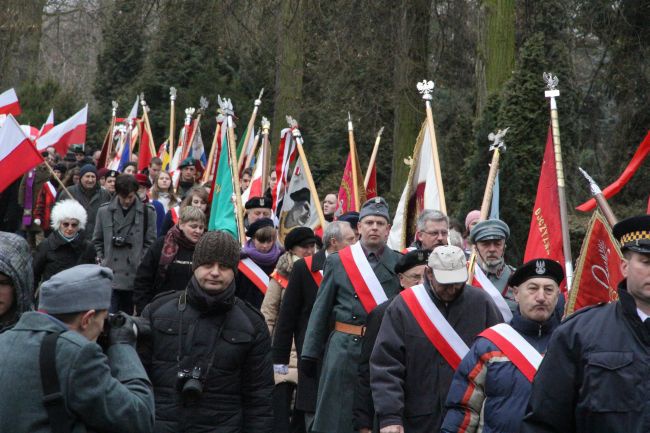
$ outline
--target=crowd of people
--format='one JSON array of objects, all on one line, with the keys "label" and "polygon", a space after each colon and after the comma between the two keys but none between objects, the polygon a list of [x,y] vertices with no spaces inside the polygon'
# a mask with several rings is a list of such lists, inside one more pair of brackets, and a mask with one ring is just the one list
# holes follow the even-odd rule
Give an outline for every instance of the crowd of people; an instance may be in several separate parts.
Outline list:
[{"label": "crowd of people", "polygon": [[[209,231],[209,185],[201,185],[193,158],[182,161],[176,174],[162,170],[162,161],[155,157],[142,172],[135,162],[122,167],[122,172],[95,167],[99,155],[88,156],[77,146],[68,162],[47,151],[45,161],[1,194],[0,219],[0,432],[75,432],[79,431],[166,432],[368,433],[455,432],[650,432],[650,416],[646,414],[650,337],[650,216],[630,217],[613,227],[624,257],[618,302],[585,308],[564,319],[563,266],[542,256],[517,266],[505,262],[505,249],[511,233],[506,222],[496,219],[481,220],[479,211],[470,212],[462,225],[438,210],[424,209],[417,220],[411,246],[399,252],[386,245],[392,222],[389,206],[381,196],[370,199],[356,212],[338,214],[336,193],[325,194],[322,205],[327,225],[316,232],[309,227],[296,227],[281,237],[270,191],[245,203],[245,236],[241,243],[226,231]],[[245,190],[253,173],[244,170],[240,182]]]}]

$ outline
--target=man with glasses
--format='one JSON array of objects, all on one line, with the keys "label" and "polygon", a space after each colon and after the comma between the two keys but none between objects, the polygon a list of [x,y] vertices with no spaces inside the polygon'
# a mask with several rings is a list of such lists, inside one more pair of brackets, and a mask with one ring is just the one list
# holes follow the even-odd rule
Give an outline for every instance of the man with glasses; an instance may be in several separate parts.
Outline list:
[{"label": "man with glasses", "polygon": [[411,247],[407,248],[408,251],[418,249],[430,251],[439,246],[448,244],[449,230],[449,218],[443,213],[437,210],[425,209],[418,218],[416,225],[416,229],[415,240]]},{"label": "man with glasses", "polygon": [[[370,386],[370,380],[369,363],[371,354],[386,310],[395,297],[391,298],[373,309],[368,316],[366,330],[364,337],[359,365],[357,387],[355,391],[354,412],[355,427],[362,433],[370,433],[374,424],[374,408]],[[423,283],[425,269],[429,252],[422,250],[413,250],[402,256],[395,267],[401,287],[405,289]]]}]

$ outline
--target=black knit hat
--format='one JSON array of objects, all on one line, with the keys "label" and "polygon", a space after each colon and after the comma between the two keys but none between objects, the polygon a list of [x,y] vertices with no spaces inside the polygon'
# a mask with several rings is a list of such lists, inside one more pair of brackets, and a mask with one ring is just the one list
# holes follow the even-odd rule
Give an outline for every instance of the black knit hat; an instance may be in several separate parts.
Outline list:
[{"label": "black knit hat", "polygon": [[216,230],[208,232],[203,235],[196,245],[193,256],[192,263],[192,269],[193,271],[200,266],[207,264],[218,263],[234,270],[237,268],[240,256],[240,245],[231,234],[225,231]]},{"label": "black knit hat", "polygon": [[297,246],[304,246],[316,243],[316,238],[314,233],[312,229],[308,227],[296,227],[289,232],[286,236],[284,242],[285,249],[288,251]]}]

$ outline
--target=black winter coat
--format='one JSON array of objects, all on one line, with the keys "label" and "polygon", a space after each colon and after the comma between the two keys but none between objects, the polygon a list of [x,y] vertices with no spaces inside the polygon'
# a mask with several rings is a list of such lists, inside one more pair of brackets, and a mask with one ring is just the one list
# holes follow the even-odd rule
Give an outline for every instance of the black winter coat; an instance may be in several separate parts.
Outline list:
[{"label": "black winter coat", "polygon": [[[273,337],[273,364],[289,364],[291,350],[294,339],[298,357],[300,358],[310,315],[318,291],[318,287],[309,270],[304,259],[300,259],[295,262],[283,297]],[[299,363],[298,370],[298,382],[295,408],[308,412],[314,412],[316,404],[318,377],[309,377],[302,372]],[[313,256],[312,267],[314,271],[322,270],[325,263],[325,250],[321,250]]]},{"label": "black winter coat", "polygon": [[[200,288],[193,277],[185,291],[161,294],[146,307],[142,314],[151,324],[152,336],[139,344],[141,358],[153,385],[156,405],[155,433],[271,433],[273,423],[272,394],[274,383],[268,330],[262,315],[253,308],[234,296],[234,287],[230,286],[218,295],[210,296]],[[178,389],[177,373],[181,370],[191,370],[196,366],[201,369],[202,394],[196,402],[184,402]],[[179,363],[179,341],[181,345]],[[213,356],[212,366],[208,366]]]},{"label": "black winter coat", "polygon": [[58,231],[53,231],[44,241],[39,244],[35,253],[33,265],[34,273],[34,282],[37,287],[40,283],[48,280],[55,274],[62,271],[81,264],[94,264],[96,255],[93,245],[90,241],[85,239],[83,231],[80,231],[77,237],[73,241],[68,242],[60,235]]},{"label": "black winter coat", "polygon": [[535,377],[527,410],[520,433],[646,433],[650,431],[650,374],[650,331],[637,314],[635,301],[627,291],[625,279],[618,287],[619,301],[578,311],[563,322],[551,337],[547,351]]},{"label": "black winter coat", "polygon": [[157,295],[163,292],[181,290],[186,287],[193,274],[192,269],[192,259],[194,250],[179,246],[176,256],[173,261],[167,268],[164,278],[160,275],[159,268],[159,264],[164,243],[164,237],[159,237],[148,250],[138,268],[134,284],[134,292],[133,297],[137,312],[141,313],[146,305]]}]

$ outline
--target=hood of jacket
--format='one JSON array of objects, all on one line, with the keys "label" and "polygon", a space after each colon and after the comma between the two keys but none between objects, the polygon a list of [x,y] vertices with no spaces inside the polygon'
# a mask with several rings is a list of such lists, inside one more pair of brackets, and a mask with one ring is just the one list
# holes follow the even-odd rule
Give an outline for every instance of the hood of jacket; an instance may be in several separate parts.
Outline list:
[{"label": "hood of jacket", "polygon": [[21,237],[12,233],[0,232],[0,272],[8,276],[13,281],[16,311],[18,315],[33,308],[33,289],[34,283],[32,257],[28,243]]}]

